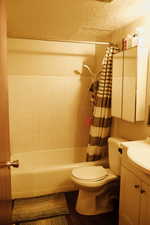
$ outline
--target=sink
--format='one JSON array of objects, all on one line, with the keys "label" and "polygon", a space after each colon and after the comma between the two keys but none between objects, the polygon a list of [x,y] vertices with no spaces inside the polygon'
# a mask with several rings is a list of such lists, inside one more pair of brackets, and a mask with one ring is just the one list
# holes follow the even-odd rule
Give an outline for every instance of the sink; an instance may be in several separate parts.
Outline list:
[{"label": "sink", "polygon": [[127,155],[131,161],[137,165],[142,171],[150,175],[150,143],[146,140],[142,141],[138,141],[130,142],[130,144],[128,144],[127,149],[128,149],[127,151]]}]

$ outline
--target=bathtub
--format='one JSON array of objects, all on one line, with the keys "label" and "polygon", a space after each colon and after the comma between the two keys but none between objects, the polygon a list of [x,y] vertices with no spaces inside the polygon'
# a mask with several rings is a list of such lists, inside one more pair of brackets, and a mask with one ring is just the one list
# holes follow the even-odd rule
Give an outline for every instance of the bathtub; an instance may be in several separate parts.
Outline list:
[{"label": "bathtub", "polygon": [[20,153],[16,153],[12,155],[12,160],[19,160],[19,164],[20,164],[19,168],[11,168],[11,173],[12,195],[12,199],[32,197],[50,194],[52,193],[72,191],[77,189],[77,188],[70,178],[72,169],[76,167],[92,165],[100,165],[98,164],[104,165],[106,161],[85,162],[85,156],[86,148],[65,148],[60,149],[37,151],[33,151]]}]

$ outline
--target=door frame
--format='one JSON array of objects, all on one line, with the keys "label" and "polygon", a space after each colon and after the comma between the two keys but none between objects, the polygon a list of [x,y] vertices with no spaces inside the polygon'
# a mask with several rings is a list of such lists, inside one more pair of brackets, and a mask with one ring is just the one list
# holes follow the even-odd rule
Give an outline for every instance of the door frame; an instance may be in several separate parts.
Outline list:
[{"label": "door frame", "polygon": [[[9,128],[9,115],[8,94],[8,85],[7,64],[7,25],[6,0],[0,0],[0,163],[4,163],[4,164],[10,161],[10,147]],[[11,177],[10,168],[7,166],[3,166],[5,167],[0,168],[0,225],[6,225],[11,224],[11,213],[12,209],[11,198]]]}]

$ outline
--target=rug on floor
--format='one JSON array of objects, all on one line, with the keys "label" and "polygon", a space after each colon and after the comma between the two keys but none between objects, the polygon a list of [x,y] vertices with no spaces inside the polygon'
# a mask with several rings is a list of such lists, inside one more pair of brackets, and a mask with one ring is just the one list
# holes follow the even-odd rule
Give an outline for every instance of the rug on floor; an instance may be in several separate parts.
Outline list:
[{"label": "rug on floor", "polygon": [[55,194],[32,198],[22,199],[18,199],[14,201],[14,205],[13,209],[12,218],[13,223],[30,221],[35,220],[46,218],[48,218],[61,215],[69,214],[69,212],[67,204],[64,193],[59,193]]},{"label": "rug on floor", "polygon": [[55,217],[47,219],[38,220],[29,222],[21,223],[18,224],[21,225],[68,225],[68,223],[65,217],[66,216],[59,216]]}]

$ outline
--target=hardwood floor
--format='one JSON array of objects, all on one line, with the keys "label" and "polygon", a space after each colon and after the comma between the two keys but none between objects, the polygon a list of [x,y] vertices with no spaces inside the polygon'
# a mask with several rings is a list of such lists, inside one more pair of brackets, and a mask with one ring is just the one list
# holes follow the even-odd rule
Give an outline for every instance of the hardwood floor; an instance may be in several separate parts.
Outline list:
[{"label": "hardwood floor", "polygon": [[114,206],[115,210],[112,212],[100,215],[92,216],[85,216],[78,214],[75,210],[75,205],[77,197],[78,192],[67,192],[69,193],[65,193],[68,204],[69,209],[71,213],[71,214],[66,216],[68,221],[68,225],[118,225],[118,203],[116,202],[115,201]]}]

